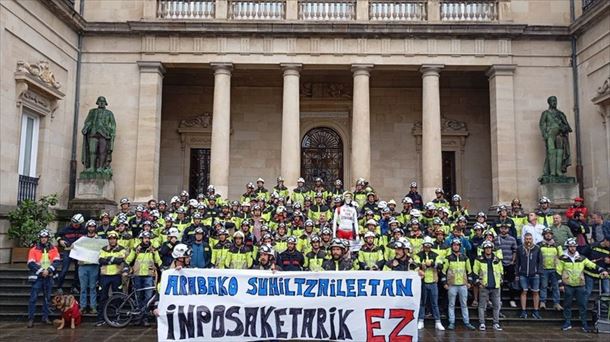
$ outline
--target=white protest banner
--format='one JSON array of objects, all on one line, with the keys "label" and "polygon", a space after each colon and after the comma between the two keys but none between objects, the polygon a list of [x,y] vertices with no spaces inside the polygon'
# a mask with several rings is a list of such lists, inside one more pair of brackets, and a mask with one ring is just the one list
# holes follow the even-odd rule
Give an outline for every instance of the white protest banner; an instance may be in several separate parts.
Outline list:
[{"label": "white protest banner", "polygon": [[76,241],[71,245],[70,258],[89,263],[93,263],[97,264],[99,259],[99,254],[101,249],[109,243],[106,239],[99,239],[91,238],[83,236]]},{"label": "white protest banner", "polygon": [[417,341],[417,320],[420,301],[421,280],[416,272],[369,271],[309,272],[276,272],[252,270],[193,269],[163,271],[161,282],[158,325],[158,341],[208,341],[213,340],[236,341],[267,340],[337,340],[383,342],[387,341],[398,342]]}]

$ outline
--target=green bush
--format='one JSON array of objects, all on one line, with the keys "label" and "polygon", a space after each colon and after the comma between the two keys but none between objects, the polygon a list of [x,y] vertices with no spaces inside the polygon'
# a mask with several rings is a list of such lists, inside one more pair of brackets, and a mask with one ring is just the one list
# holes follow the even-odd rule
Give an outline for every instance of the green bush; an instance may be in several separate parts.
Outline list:
[{"label": "green bush", "polygon": [[57,204],[57,194],[44,196],[37,201],[33,200],[25,200],[20,203],[16,209],[8,213],[8,217],[10,224],[8,231],[9,238],[17,242],[20,247],[31,247],[38,239],[38,234],[40,230],[47,227],[49,223],[55,219],[55,214],[48,208]]}]

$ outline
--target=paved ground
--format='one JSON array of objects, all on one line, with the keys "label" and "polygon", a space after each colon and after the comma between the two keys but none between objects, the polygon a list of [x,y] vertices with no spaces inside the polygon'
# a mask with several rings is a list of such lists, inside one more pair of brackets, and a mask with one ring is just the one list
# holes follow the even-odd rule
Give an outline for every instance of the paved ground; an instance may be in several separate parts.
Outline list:
[{"label": "paved ground", "polygon": [[[115,342],[138,341],[156,341],[156,327],[149,328],[133,327],[122,329],[115,329],[107,327],[96,328],[89,322],[74,330],[67,329],[58,332],[54,328],[37,324],[31,329],[26,328],[24,323],[0,323],[0,341],[25,341],[32,342],[47,341],[70,342],[74,341],[99,342],[111,341]],[[426,329],[420,333],[420,341],[448,341],[452,342],[463,341],[508,341],[512,342],[519,341],[539,342],[548,341],[556,342],[563,341],[610,341],[610,335],[604,334],[584,334],[576,327],[568,332],[563,332],[556,326],[538,324],[528,327],[517,324],[513,324],[505,327],[505,331],[497,333],[492,331],[482,332],[473,332],[467,331],[460,327],[455,332],[437,332],[432,329]]]}]

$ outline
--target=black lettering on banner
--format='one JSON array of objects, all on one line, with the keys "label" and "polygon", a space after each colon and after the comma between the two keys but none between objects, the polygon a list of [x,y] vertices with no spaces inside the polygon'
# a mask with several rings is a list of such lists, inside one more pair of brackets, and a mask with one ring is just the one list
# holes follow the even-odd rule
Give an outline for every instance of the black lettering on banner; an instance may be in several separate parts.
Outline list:
[{"label": "black lettering on banner", "polygon": [[258,307],[246,307],[245,310],[245,332],[244,337],[257,337],[256,326],[256,320],[258,316]]},{"label": "black lettering on banner", "polygon": [[281,317],[286,315],[286,308],[282,308],[274,311],[275,318],[276,332],[275,336],[278,338],[282,338],[284,339],[288,337],[288,333],[281,330],[284,324],[283,318]]},{"label": "black lettering on banner", "polygon": [[305,309],[304,312],[303,324],[302,327],[301,338],[305,338],[306,332],[307,330],[307,337],[309,338],[313,338],[313,321],[316,313],[316,309]]},{"label": "black lettering on banner", "polygon": [[302,308],[290,308],[289,310],[289,314],[292,315],[292,333],[291,338],[294,339],[298,338],[298,316],[302,314]]},{"label": "black lettering on banner", "polygon": [[239,314],[240,310],[240,306],[233,306],[226,310],[225,317],[226,319],[235,323],[236,324],[236,328],[234,330],[226,332],[226,336],[240,336],[243,334],[244,330],[244,326],[239,317],[235,317],[235,314]]},{"label": "black lettering on banner", "polygon": [[197,317],[197,336],[200,337],[204,337],[204,323],[209,323],[211,320],[212,316],[210,311],[207,306],[202,305],[197,307],[196,313]]},{"label": "black lettering on banner", "polygon": [[174,313],[176,309],[176,305],[172,304],[171,304],[167,307],[166,314],[168,325],[168,329],[167,340],[175,340],[174,331],[174,323],[173,318],[174,320]]},{"label": "black lettering on banner", "polygon": [[338,340],[347,340],[347,339],[351,340],[352,338],[351,333],[346,323],[348,316],[355,310],[351,309],[344,310],[339,308],[338,312],[339,316],[339,331]]},{"label": "black lettering on banner", "polygon": [[261,332],[262,330],[261,338],[267,338],[274,337],[273,330],[271,326],[268,322],[269,321],[269,317],[274,310],[275,310],[275,306],[270,306],[266,312],[265,311],[265,307],[261,307],[260,310],[261,314],[260,318],[261,326]]},{"label": "black lettering on banner", "polygon": [[212,330],[211,334],[213,338],[224,337],[225,331],[224,316],[225,306],[221,305],[215,306],[213,311]]},{"label": "black lettering on banner", "polygon": [[318,308],[320,309],[317,309],[317,326],[316,339],[324,339],[328,338],[328,334],[324,326],[324,324],[326,320],[326,310],[322,308]]},{"label": "black lettering on banner", "polygon": [[336,308],[334,307],[333,307],[329,309],[330,315],[330,339],[332,340],[336,340],[335,328],[334,321]]},{"label": "black lettering on banner", "polygon": [[[186,313],[185,312],[185,306],[179,306],[178,315],[178,321],[180,332],[180,339],[191,338],[195,337],[194,328],[195,328],[194,323],[193,311],[195,306],[190,304]],[[187,336],[188,333],[188,338]]]}]

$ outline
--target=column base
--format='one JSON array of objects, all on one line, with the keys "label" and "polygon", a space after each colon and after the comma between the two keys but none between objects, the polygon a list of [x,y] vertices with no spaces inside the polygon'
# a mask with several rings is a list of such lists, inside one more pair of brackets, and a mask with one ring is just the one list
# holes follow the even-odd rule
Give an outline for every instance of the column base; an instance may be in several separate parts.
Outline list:
[{"label": "column base", "polygon": [[575,197],[579,197],[579,187],[578,183],[574,182],[575,183],[551,183],[543,184],[539,186],[538,191],[539,198],[545,196],[549,198],[553,206],[561,207],[572,204]]}]

